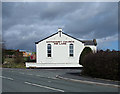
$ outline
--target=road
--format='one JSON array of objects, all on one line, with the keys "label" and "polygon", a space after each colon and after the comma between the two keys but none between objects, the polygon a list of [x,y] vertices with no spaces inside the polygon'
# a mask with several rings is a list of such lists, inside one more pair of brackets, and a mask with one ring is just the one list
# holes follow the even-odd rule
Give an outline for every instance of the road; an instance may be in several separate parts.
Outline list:
[{"label": "road", "polygon": [[2,92],[118,92],[118,88],[114,87],[107,86],[103,86],[91,84],[87,84],[78,82],[62,80],[63,79],[56,78],[56,75],[60,75],[64,74],[68,72],[79,72],[82,70],[68,69],[17,69],[5,68],[3,69],[2,70],[2,76],[0,76],[2,79]]}]

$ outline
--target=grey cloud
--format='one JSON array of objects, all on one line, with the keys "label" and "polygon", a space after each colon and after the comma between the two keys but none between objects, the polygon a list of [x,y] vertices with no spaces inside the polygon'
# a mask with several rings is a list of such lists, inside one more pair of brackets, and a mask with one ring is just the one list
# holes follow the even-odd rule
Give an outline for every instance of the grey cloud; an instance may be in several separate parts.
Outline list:
[{"label": "grey cloud", "polygon": [[12,2],[10,3],[4,2],[2,6],[3,25],[3,37],[6,41],[7,47],[10,48],[29,49],[34,49],[34,42],[39,40],[50,35],[51,34],[57,32],[57,28],[59,27],[63,27],[64,32],[65,32],[80,39],[81,38],[91,39],[96,38],[98,39],[111,36],[117,34],[117,19],[118,21],[117,14],[117,3],[90,3],[74,2],[64,3],[42,2],[35,2],[27,3],[29,2],[23,3],[16,3]]},{"label": "grey cloud", "polygon": [[[117,25],[118,27],[117,22],[118,18],[117,17],[117,8],[113,7],[114,5],[115,7],[114,3],[113,6],[110,3],[111,6],[110,8],[109,3],[107,5],[106,3],[106,7],[104,4],[104,7],[101,7],[102,4],[99,5],[99,8],[98,7],[97,10],[96,11],[95,6],[94,8],[92,4],[91,8],[92,6],[92,10],[91,12],[90,8],[86,9],[83,10],[86,11],[86,10],[88,11],[82,14],[82,12],[79,13],[79,16],[81,17],[79,17],[75,15],[74,14],[73,20],[71,19],[73,21],[69,22],[68,23],[66,26],[67,31],[74,34],[74,33],[79,36],[82,37],[82,36],[92,32],[94,33],[94,36],[91,36],[91,38],[95,37],[96,38],[100,38],[110,36],[117,33]],[[100,13],[99,11],[98,9],[99,9],[100,9]],[[80,18],[85,18],[83,19]]]}]

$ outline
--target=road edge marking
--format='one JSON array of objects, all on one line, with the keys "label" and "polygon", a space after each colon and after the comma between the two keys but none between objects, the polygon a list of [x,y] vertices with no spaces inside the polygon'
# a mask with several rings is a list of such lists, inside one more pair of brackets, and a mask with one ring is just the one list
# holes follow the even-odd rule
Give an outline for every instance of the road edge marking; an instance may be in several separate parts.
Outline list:
[{"label": "road edge marking", "polygon": [[120,85],[111,84],[107,84],[96,82],[87,81],[74,79],[70,78],[62,77],[58,75],[56,75],[56,79],[57,78],[65,80],[73,81],[78,82],[90,84],[102,85],[106,86],[110,86],[120,88]]}]

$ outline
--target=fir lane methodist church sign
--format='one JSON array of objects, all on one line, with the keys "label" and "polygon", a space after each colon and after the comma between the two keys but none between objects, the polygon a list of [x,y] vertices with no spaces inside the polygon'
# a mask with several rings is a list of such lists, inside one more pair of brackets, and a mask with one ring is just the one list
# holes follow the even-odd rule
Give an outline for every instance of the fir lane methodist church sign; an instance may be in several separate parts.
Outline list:
[{"label": "fir lane methodist church sign", "polygon": [[74,43],[74,41],[46,41],[46,43],[53,43],[55,45],[66,45],[68,43]]}]

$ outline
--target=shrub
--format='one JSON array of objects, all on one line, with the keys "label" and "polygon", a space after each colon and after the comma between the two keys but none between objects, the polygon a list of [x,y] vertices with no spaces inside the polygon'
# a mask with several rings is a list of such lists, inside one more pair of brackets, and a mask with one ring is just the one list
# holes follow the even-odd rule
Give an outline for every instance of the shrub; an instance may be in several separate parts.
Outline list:
[{"label": "shrub", "polygon": [[115,80],[119,80],[118,73],[118,64],[120,64],[120,61],[118,61],[118,57],[119,53],[118,51],[110,51],[106,50],[108,51],[100,51],[96,53],[92,53],[85,56],[83,62],[83,67],[82,74],[87,75],[94,77],[97,77],[107,79]]},{"label": "shrub", "polygon": [[90,53],[92,53],[92,51],[90,47],[85,47],[82,52],[80,56],[80,61],[79,62],[82,66],[83,64],[84,57]]}]

